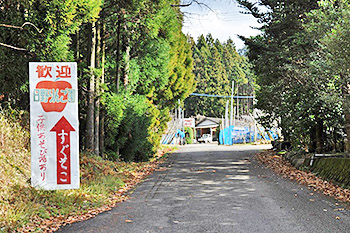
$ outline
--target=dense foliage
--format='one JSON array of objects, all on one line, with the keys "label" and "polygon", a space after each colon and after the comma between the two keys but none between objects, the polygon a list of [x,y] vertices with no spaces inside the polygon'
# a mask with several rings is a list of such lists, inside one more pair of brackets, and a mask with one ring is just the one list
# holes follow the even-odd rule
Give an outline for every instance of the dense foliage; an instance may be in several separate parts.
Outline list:
[{"label": "dense foliage", "polygon": [[[205,38],[202,34],[198,39],[197,42],[192,41],[192,45],[194,64],[194,69],[195,79],[197,83],[196,92],[202,94],[207,94],[227,96],[231,96],[232,85],[232,81],[235,81],[236,89],[240,95],[249,95],[253,93],[254,89],[254,79],[247,60],[244,56],[239,55],[231,38],[224,43],[221,43],[218,39],[214,40],[209,33]],[[191,96],[185,100],[186,113],[188,116],[200,114],[203,115],[217,117],[224,116],[225,106],[227,99],[219,98],[211,98],[205,97]]]},{"label": "dense foliage", "polygon": [[[342,24],[344,16],[335,15],[335,12],[350,12],[345,8],[339,6],[340,2],[348,1],[307,1],[303,0],[291,1],[259,1],[255,3],[244,0],[238,2],[261,23],[261,35],[249,38],[243,38],[248,47],[248,56],[258,77],[257,82],[260,87],[257,93],[257,107],[262,110],[264,114],[260,120],[265,125],[277,124],[281,128],[285,140],[290,141],[294,147],[304,151],[316,152],[320,153],[326,151],[340,151],[344,149],[343,141],[345,130],[344,124],[346,109],[342,103],[343,99],[339,81],[341,73],[339,71],[348,69],[335,60],[335,54],[345,60],[347,55],[339,50],[346,50],[345,43],[339,44],[343,30],[336,35],[335,30],[343,28],[346,23]],[[338,72],[334,72],[334,66],[331,61],[338,65]],[[265,10],[259,10],[262,5]]]},{"label": "dense foliage", "polygon": [[125,1],[105,0],[79,0],[65,1],[61,0],[49,1],[36,0],[24,1],[17,0],[13,1],[0,1],[0,82],[4,84],[0,88],[0,104],[27,110],[29,109],[28,91],[28,61],[74,61],[78,62],[80,131],[80,148],[102,155],[109,155],[110,159],[139,160],[146,160],[157,148],[169,117],[169,109],[173,108],[178,101],[183,101],[194,89],[193,63],[191,46],[188,39],[181,31],[183,16],[179,9],[173,6],[178,4],[178,0],[171,1],[161,0],[156,1],[146,0]]}]

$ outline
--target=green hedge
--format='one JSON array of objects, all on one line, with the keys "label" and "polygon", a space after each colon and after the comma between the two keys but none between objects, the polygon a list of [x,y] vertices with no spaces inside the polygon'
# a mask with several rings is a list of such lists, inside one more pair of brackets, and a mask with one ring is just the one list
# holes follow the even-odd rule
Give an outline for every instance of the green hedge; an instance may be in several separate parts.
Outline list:
[{"label": "green hedge", "polygon": [[186,139],[185,137],[186,144],[192,144],[193,142],[194,137],[193,130],[193,129],[189,127],[185,127],[184,130],[186,134]]},{"label": "green hedge", "polygon": [[345,187],[350,187],[350,159],[342,158],[321,158],[323,159],[318,159],[314,160],[313,166],[309,169],[314,173],[315,173],[319,176],[332,181],[336,183]]},{"label": "green hedge", "polygon": [[154,106],[145,96],[137,95],[132,95],[116,94],[112,93],[105,96],[102,103],[104,104],[106,112],[106,120],[105,124],[106,132],[106,137],[105,142],[107,154],[109,159],[116,160],[121,159],[125,161],[147,161],[156,151],[159,146],[162,134],[166,126],[166,122],[170,119],[169,116],[168,110],[161,111]]}]

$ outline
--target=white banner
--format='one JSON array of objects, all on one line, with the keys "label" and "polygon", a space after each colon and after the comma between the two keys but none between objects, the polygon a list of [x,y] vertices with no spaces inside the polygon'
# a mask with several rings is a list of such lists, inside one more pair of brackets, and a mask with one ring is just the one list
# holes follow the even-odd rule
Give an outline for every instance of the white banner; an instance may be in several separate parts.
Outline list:
[{"label": "white banner", "polygon": [[184,118],[184,124],[185,128],[186,126],[191,128],[195,128],[195,119],[193,118]]},{"label": "white banner", "polygon": [[31,183],[34,187],[48,190],[65,189],[78,189],[80,184],[79,173],[79,144],[78,137],[79,133],[78,108],[77,64],[64,62],[30,62],[29,67],[30,91],[30,113],[31,135]]}]

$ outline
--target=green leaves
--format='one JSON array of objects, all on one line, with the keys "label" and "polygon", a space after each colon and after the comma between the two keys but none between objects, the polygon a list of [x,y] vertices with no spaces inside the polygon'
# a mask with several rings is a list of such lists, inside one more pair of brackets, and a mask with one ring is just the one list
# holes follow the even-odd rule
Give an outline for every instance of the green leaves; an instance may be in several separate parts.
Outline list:
[{"label": "green leaves", "polygon": [[[284,139],[291,142],[296,147],[301,147],[312,152],[315,148],[314,144],[318,142],[324,146],[331,148],[330,141],[335,129],[342,128],[342,120],[340,106],[340,90],[336,85],[338,79],[329,69],[331,64],[340,62],[329,56],[324,56],[331,47],[323,43],[319,38],[325,31],[329,30],[328,39],[338,41],[342,38],[343,30],[338,30],[333,24],[342,19],[333,15],[332,10],[318,9],[319,5],[314,1],[299,1],[279,1],[259,2],[264,6],[272,10],[264,13],[257,13],[253,5],[244,0],[240,2],[247,10],[252,12],[262,23],[262,35],[250,38],[243,38],[248,47],[248,56],[253,64],[253,68],[257,75],[257,82],[260,86],[257,92],[257,108],[261,109],[264,113],[260,120],[264,125],[272,127],[277,121],[278,126],[282,128]],[[317,129],[321,124],[322,137],[315,138]],[[327,8],[333,8],[333,4],[322,1],[321,5]],[[340,50],[347,47],[338,42],[333,45]],[[321,138],[326,138],[324,145]],[[327,17],[330,21],[324,21]]]},{"label": "green leaves", "polygon": [[[76,61],[78,66],[80,120],[81,132],[85,132],[87,111],[92,106],[96,106],[95,112],[89,110],[89,115],[99,115],[101,120],[106,113],[105,127],[108,128],[105,141],[110,151],[123,153],[124,158],[130,160],[145,160],[157,147],[169,117],[169,109],[174,107],[179,99],[184,100],[194,89],[193,63],[191,46],[188,39],[182,32],[182,16],[180,10],[172,7],[167,0],[152,1],[148,0],[66,0],[33,0],[27,1],[16,0],[6,2],[6,7],[0,7],[0,23],[19,26],[28,21],[39,28],[40,33],[28,26],[24,30],[0,27],[0,42],[27,49],[23,52],[0,47],[0,80],[3,84],[0,88],[0,96],[17,107],[28,108],[27,87],[28,68],[26,64],[30,61]],[[92,23],[96,21],[96,38],[92,34]],[[80,141],[84,142],[86,136],[82,133]],[[141,129],[134,135],[133,127]],[[91,47],[96,39],[96,50]],[[100,96],[103,107],[99,108]],[[135,149],[127,149],[131,144]],[[91,120],[88,124],[91,133]],[[140,140],[140,147],[136,144]]]}]

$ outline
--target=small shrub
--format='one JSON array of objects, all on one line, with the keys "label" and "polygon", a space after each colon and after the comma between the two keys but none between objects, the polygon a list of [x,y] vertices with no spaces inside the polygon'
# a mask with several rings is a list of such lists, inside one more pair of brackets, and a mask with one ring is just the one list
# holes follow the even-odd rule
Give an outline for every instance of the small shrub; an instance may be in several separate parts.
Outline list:
[{"label": "small shrub", "polygon": [[106,148],[110,159],[115,160],[121,159],[125,161],[147,161],[157,150],[159,146],[161,137],[169,117],[169,113],[165,110],[161,111],[156,108],[146,97],[139,95],[109,95],[105,103],[107,115],[106,129],[108,129],[106,133]]},{"label": "small shrub", "polygon": [[185,127],[184,130],[185,130],[186,138],[185,137],[186,144],[192,144],[193,142],[194,137],[193,130],[193,129],[189,127]]}]

